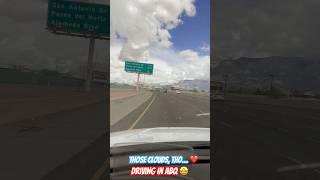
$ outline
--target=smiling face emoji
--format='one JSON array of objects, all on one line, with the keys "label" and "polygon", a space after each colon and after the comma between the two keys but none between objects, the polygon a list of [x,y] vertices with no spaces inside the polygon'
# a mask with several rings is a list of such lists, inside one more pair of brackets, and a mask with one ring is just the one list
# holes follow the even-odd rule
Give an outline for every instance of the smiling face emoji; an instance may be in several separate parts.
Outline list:
[{"label": "smiling face emoji", "polygon": [[186,167],[181,167],[180,170],[180,175],[183,175],[184,176],[188,174],[188,168]]}]

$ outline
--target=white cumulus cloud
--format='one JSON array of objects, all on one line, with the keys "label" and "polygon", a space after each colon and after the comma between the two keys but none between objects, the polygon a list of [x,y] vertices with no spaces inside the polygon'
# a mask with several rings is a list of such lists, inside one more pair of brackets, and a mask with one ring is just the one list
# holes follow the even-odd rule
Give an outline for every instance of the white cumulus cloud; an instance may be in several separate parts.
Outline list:
[{"label": "white cumulus cloud", "polygon": [[[112,7],[111,12],[111,38],[113,39],[119,37],[119,36],[126,39],[126,43],[122,48],[121,59],[138,60],[147,60],[149,55],[148,50],[149,47],[154,44],[159,46],[168,48],[173,44],[170,40],[171,36],[169,30],[175,28],[182,23],[181,18],[182,15],[193,16],[196,14],[196,9],[194,5],[194,0],[111,0],[110,5]],[[130,52],[139,52],[134,55]]]}]

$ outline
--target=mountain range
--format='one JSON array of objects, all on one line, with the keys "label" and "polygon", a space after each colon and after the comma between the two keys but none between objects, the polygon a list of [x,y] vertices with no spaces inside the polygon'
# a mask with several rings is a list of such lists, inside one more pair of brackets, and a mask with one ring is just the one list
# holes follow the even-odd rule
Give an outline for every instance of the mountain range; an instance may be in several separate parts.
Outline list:
[{"label": "mountain range", "polygon": [[239,89],[251,91],[258,89],[267,89],[271,86],[280,88],[287,91],[310,91],[320,94],[320,59],[316,59],[300,57],[293,57],[271,56],[273,57],[257,58],[242,57],[237,59],[221,61],[218,66],[214,67],[211,76],[211,80],[225,81],[230,89]]},{"label": "mountain range", "polygon": [[193,80],[185,80],[179,81],[176,85],[180,87],[180,88],[187,89],[196,89],[200,90],[209,91],[210,87],[210,81],[206,80],[200,80],[197,79]]}]

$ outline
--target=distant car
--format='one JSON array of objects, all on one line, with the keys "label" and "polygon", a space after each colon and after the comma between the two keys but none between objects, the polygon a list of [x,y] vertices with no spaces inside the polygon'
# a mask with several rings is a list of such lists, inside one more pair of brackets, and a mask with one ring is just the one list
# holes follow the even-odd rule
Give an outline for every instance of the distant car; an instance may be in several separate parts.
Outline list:
[{"label": "distant car", "polygon": [[176,89],[176,93],[179,94],[182,92],[178,90],[177,91]]},{"label": "distant car", "polygon": [[164,89],[163,92],[166,93],[169,91],[166,89]]}]

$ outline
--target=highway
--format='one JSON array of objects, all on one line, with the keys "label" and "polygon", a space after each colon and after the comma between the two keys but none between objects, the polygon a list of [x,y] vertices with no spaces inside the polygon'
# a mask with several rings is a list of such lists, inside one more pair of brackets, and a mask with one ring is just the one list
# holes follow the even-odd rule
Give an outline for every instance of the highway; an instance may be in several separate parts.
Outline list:
[{"label": "highway", "polygon": [[[107,125],[107,104],[104,102],[97,102],[79,107],[38,117],[0,126],[1,151],[0,156],[2,160],[0,164],[0,179],[41,179],[45,180],[66,179],[89,179],[102,168],[105,173],[106,167],[104,162],[106,158],[106,138],[105,134]],[[209,101],[208,97],[196,96],[189,94],[176,94],[170,91],[168,94],[155,92],[145,102],[140,100],[147,97],[143,94],[124,99],[114,100],[112,104],[117,103],[116,112],[121,112],[121,108],[127,109],[131,109],[132,104],[138,101],[141,105],[118,121],[111,129],[112,131],[117,130],[124,130],[136,128],[141,128],[165,126],[185,126],[210,127],[209,105]],[[130,108],[124,107],[129,104]],[[102,177],[98,172],[98,177]]]},{"label": "highway", "polygon": [[28,180],[53,179],[89,179],[95,171],[103,162],[105,158],[106,147],[105,144],[106,140],[105,135],[107,123],[107,115],[105,109],[108,107],[104,101],[99,103],[91,104],[78,108],[44,116],[36,119],[28,120],[6,125],[0,126],[0,141],[1,145],[0,156],[0,179],[23,179]]},{"label": "highway", "polygon": [[279,99],[272,99],[267,97],[255,96],[229,95],[227,94],[224,102],[215,101],[209,102],[208,97],[204,97],[187,94],[176,94],[171,92],[167,94],[163,93],[155,93],[152,98],[135,111],[130,114],[113,126],[110,130],[114,131],[138,128],[143,128],[165,126],[185,126],[210,127],[210,116],[206,116],[210,107],[211,111],[211,128],[213,128],[213,155],[214,178],[218,180],[228,180],[257,179],[268,180],[272,179],[287,180],[315,180],[320,179],[320,106],[320,102],[315,100]]},{"label": "highway", "polygon": [[244,98],[239,96],[227,97],[225,102],[214,102],[211,104],[212,120],[212,126],[214,134],[214,146],[213,163],[215,179],[219,180],[258,179],[301,180],[313,180],[320,179],[320,113],[319,109],[315,109],[315,104],[320,104],[319,102],[309,101],[300,101],[302,102],[291,101],[271,100],[267,98],[263,100],[255,97],[249,98]]},{"label": "highway", "polygon": [[[174,92],[162,93],[164,92],[154,92],[150,98],[144,103],[128,114],[123,118],[113,125],[111,127],[111,132],[132,129],[144,128],[161,127],[210,127],[210,102],[208,96],[202,96],[194,94],[177,94]],[[97,154],[96,152],[101,152],[98,148],[104,149],[106,140],[102,137],[86,149],[88,150],[80,155],[67,165],[72,172],[76,169],[71,167],[73,163],[79,162],[81,158],[90,159],[91,153],[95,152],[94,156],[95,157],[93,162],[100,162],[100,165],[92,176],[90,180],[103,180],[107,174],[107,164],[110,163],[106,160],[102,164],[97,158]],[[58,170],[48,175],[47,179],[53,180],[63,174],[64,166],[58,168]],[[77,177],[79,179],[85,179],[80,175],[75,176],[70,174],[69,178]],[[102,159],[105,157],[100,153],[99,153]],[[97,167],[97,164],[91,164],[96,167]],[[126,109],[126,106],[121,108]]]},{"label": "highway", "polygon": [[[320,110],[319,101],[281,100],[255,96],[248,97],[236,96],[227,94],[225,102],[209,101],[209,97],[187,93],[176,94],[175,92],[164,93],[160,92],[154,92],[151,97],[134,110],[111,126],[111,132],[123,130],[141,128],[182,126],[189,127],[213,127],[213,155],[212,155],[215,179],[220,180],[264,179],[289,180],[320,180]],[[36,120],[9,125],[1,126],[1,138],[2,142],[1,155],[2,179],[46,179],[50,180],[59,179],[89,179],[96,173],[95,179],[102,179],[106,172],[106,139],[104,134],[107,116],[104,103],[96,103],[83,107],[46,116]],[[30,161],[35,166],[29,166]]]},{"label": "highway", "polygon": [[169,91],[168,93],[158,92],[153,93],[153,95],[150,99],[137,109],[112,126],[110,131],[118,131],[123,130],[144,128],[161,127],[203,127],[210,128],[210,102],[208,96],[202,96],[194,94],[184,94],[186,93],[176,94],[175,92]]},{"label": "highway", "polygon": [[[210,128],[210,103],[209,96],[199,95],[191,93],[185,93],[177,94],[172,91],[167,92],[169,93],[158,92],[154,92],[151,98],[139,107],[126,116],[111,127],[111,132],[132,129],[148,128],[159,127],[201,127]],[[107,166],[103,166],[96,171],[96,175],[90,180],[103,180],[107,174]]]}]

